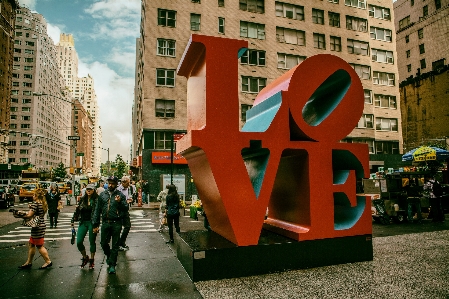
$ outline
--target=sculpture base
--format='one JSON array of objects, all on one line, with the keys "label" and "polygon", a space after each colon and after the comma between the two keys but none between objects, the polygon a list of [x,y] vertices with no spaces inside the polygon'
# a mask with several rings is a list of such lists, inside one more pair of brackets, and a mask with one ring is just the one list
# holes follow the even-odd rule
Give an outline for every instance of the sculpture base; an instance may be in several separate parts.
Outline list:
[{"label": "sculpture base", "polygon": [[373,260],[372,235],[366,235],[298,242],[266,230],[262,230],[258,245],[250,246],[237,246],[221,236],[213,232],[203,231],[197,231],[181,232],[175,236],[175,245],[178,258],[193,282],[200,281],[240,277],[265,274],[290,270],[300,269],[355,262],[369,261]]}]

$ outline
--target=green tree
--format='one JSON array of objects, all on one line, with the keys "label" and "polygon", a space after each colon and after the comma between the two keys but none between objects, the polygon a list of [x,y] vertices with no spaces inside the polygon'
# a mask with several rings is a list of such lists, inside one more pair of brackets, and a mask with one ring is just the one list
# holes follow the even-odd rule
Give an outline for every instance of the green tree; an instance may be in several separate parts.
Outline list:
[{"label": "green tree", "polygon": [[[128,167],[126,163],[123,159],[121,155],[118,154],[115,160],[115,165],[113,165],[115,169],[114,174],[115,172],[115,177],[116,175],[119,179],[124,176],[123,175],[127,173],[127,169]],[[112,165],[111,166],[112,168]]]},{"label": "green tree", "polygon": [[66,168],[62,162],[60,162],[57,167],[53,169],[53,178],[59,178],[64,179],[66,177],[67,173]]}]

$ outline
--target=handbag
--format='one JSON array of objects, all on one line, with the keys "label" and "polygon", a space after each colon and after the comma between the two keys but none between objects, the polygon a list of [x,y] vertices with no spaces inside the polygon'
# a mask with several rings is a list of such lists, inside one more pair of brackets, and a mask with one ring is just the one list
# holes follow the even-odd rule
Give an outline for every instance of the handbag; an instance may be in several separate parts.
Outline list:
[{"label": "handbag", "polygon": [[24,226],[31,227],[37,227],[39,226],[40,218],[39,216],[35,216],[29,219],[25,219],[22,221],[22,225]]},{"label": "handbag", "polygon": [[164,213],[162,218],[161,221],[162,226],[163,225],[167,225],[167,215],[168,214]]}]

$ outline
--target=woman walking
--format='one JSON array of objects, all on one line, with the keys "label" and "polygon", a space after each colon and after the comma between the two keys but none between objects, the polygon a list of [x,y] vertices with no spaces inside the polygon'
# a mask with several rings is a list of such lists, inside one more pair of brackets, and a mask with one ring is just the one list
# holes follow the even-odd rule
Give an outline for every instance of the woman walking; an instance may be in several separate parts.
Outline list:
[{"label": "woman walking", "polygon": [[57,228],[59,209],[58,211],[58,206],[61,199],[61,197],[58,189],[58,185],[55,183],[51,183],[50,186],[50,191],[47,193],[46,198],[48,205],[48,213],[50,220],[50,228]]},{"label": "woman walking", "polygon": [[[74,227],[74,222],[79,220],[79,224],[76,242],[78,250],[82,253],[82,260],[81,269],[89,262],[89,269],[94,269],[94,258],[96,250],[96,238],[97,234],[93,232],[92,219],[96,204],[97,204],[98,195],[95,189],[95,184],[89,184],[86,188],[85,194],[81,198],[78,205],[75,210],[73,217],[71,221],[71,226]],[[83,242],[87,232],[89,233],[90,257],[86,254],[86,250]]]},{"label": "woman walking", "polygon": [[44,217],[48,209],[48,205],[46,199],[46,195],[47,191],[43,189],[37,189],[33,197],[33,202],[30,206],[30,210],[25,214],[14,212],[14,217],[18,218],[22,218],[28,220],[36,216],[40,216],[39,224],[35,227],[31,227],[31,236],[28,245],[28,257],[26,262],[22,265],[17,268],[22,269],[28,269],[32,267],[32,263],[35,255],[36,247],[43,258],[45,262],[39,269],[46,269],[52,266],[52,262],[49,257],[48,253],[44,245],[44,239],[46,228]]},{"label": "woman walking", "polygon": [[175,225],[176,231],[178,234],[180,232],[179,221],[180,214],[179,209],[180,209],[179,196],[177,192],[176,187],[175,185],[168,185],[168,194],[166,197],[166,206],[167,222],[169,229],[169,235],[170,239],[165,243],[174,243],[173,230],[173,224]]}]

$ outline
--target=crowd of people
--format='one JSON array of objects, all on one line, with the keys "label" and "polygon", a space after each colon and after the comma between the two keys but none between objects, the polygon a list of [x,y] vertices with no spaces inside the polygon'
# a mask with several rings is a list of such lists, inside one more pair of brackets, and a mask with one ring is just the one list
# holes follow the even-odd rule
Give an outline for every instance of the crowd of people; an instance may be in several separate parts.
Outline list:
[{"label": "crowd of people", "polygon": [[[115,274],[118,254],[119,251],[129,250],[126,240],[131,228],[129,209],[137,200],[138,189],[142,190],[142,203],[148,203],[148,184],[145,180],[133,185],[127,175],[120,180],[114,176],[109,176],[106,182],[100,181],[97,186],[93,184],[82,185],[81,195],[78,199],[71,222],[72,229],[78,221],[76,240],[76,246],[82,256],[81,269],[89,263],[89,269],[94,269],[95,263],[96,243],[97,235],[101,230],[100,245],[105,254],[109,274]],[[58,223],[58,216],[62,203],[56,183],[50,185],[50,190],[38,189],[33,196],[33,203],[29,205],[30,210],[26,213],[15,211],[13,216],[29,221],[37,218],[37,225],[31,226],[31,236],[28,243],[28,257],[25,263],[19,266],[19,269],[31,269],[36,247],[44,259],[44,263],[39,269],[51,268],[53,264],[44,245],[44,238],[46,230],[45,216],[47,212],[50,220],[50,228],[56,228]],[[180,198],[174,185],[167,185],[164,198],[165,204],[163,213],[167,215],[170,239],[166,243],[173,243],[173,224],[179,233]],[[84,244],[85,235],[88,235],[89,245],[89,255]]]}]

